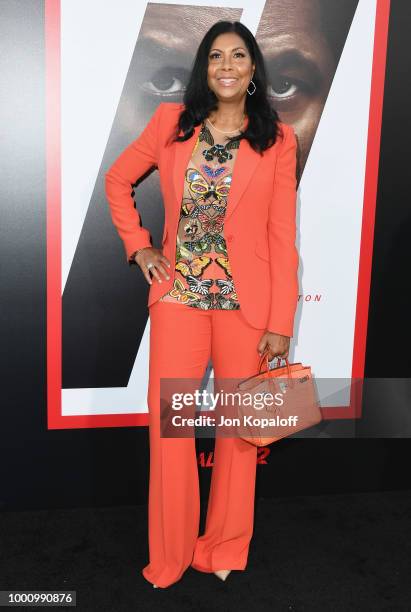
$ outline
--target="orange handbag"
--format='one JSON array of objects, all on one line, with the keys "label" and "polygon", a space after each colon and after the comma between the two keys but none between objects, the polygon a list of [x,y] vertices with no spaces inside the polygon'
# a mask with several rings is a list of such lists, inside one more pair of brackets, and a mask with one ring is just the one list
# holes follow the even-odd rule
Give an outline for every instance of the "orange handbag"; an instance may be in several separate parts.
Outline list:
[{"label": "orange handbag", "polygon": [[[236,389],[242,399],[246,393],[252,401],[259,398],[258,407],[256,401],[252,402],[252,406],[246,405],[241,401],[237,408],[240,421],[240,425],[237,429],[238,436],[256,446],[264,446],[317,424],[322,420],[322,416],[316,388],[311,372],[311,366],[304,366],[300,363],[290,363],[285,359],[286,365],[269,369],[268,352],[264,352],[261,358],[258,374],[245,379],[238,384]],[[261,373],[261,367],[266,357],[266,370]],[[270,400],[267,404],[260,401],[265,398]]]}]

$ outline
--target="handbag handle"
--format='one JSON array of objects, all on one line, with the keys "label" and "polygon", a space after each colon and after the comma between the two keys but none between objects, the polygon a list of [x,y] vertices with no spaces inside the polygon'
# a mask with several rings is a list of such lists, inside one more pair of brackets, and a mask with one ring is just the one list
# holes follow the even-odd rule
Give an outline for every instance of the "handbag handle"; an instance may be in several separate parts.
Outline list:
[{"label": "handbag handle", "polygon": [[[260,359],[259,367],[258,372],[260,375],[261,371],[261,367],[265,357],[266,359],[266,370],[269,371],[269,369],[268,350],[265,350],[262,355]],[[287,376],[290,380],[292,378],[291,373],[290,365],[287,357],[283,358],[277,356],[273,358],[276,359],[280,359],[278,360],[284,359],[286,363],[287,371]],[[281,367],[279,366],[277,365],[277,367]]]}]

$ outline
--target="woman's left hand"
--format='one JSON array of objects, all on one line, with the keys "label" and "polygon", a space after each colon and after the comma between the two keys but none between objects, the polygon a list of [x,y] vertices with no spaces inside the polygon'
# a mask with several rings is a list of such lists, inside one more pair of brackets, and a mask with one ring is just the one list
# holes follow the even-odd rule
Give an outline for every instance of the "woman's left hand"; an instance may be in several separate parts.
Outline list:
[{"label": "woman's left hand", "polygon": [[263,335],[260,340],[257,346],[257,350],[261,356],[267,348],[268,354],[268,360],[271,361],[275,357],[279,357],[284,358],[288,357],[290,341],[290,337],[275,333],[267,330]]}]

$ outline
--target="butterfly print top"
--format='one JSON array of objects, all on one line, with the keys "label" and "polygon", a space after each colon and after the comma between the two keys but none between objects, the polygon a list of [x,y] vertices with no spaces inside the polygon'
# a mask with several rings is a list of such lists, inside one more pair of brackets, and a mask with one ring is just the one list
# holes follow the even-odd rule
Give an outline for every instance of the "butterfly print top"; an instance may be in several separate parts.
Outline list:
[{"label": "butterfly print top", "polygon": [[234,165],[240,141],[229,142],[228,138],[239,134],[238,130],[227,135],[219,131],[206,119],[203,123],[185,173],[183,197],[181,207],[177,235],[175,270],[176,274],[172,289],[161,297],[161,301],[183,304],[206,310],[211,309],[237,310],[241,307],[238,302],[224,238],[224,220]]}]

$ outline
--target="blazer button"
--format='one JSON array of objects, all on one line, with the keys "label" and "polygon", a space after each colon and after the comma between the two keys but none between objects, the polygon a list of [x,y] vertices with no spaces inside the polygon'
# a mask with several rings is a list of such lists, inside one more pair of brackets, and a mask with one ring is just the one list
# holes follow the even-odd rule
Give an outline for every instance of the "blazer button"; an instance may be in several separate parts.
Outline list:
[{"label": "blazer button", "polygon": [[232,236],[231,234],[227,236],[227,241],[232,242],[234,237],[233,238],[233,234]]}]

